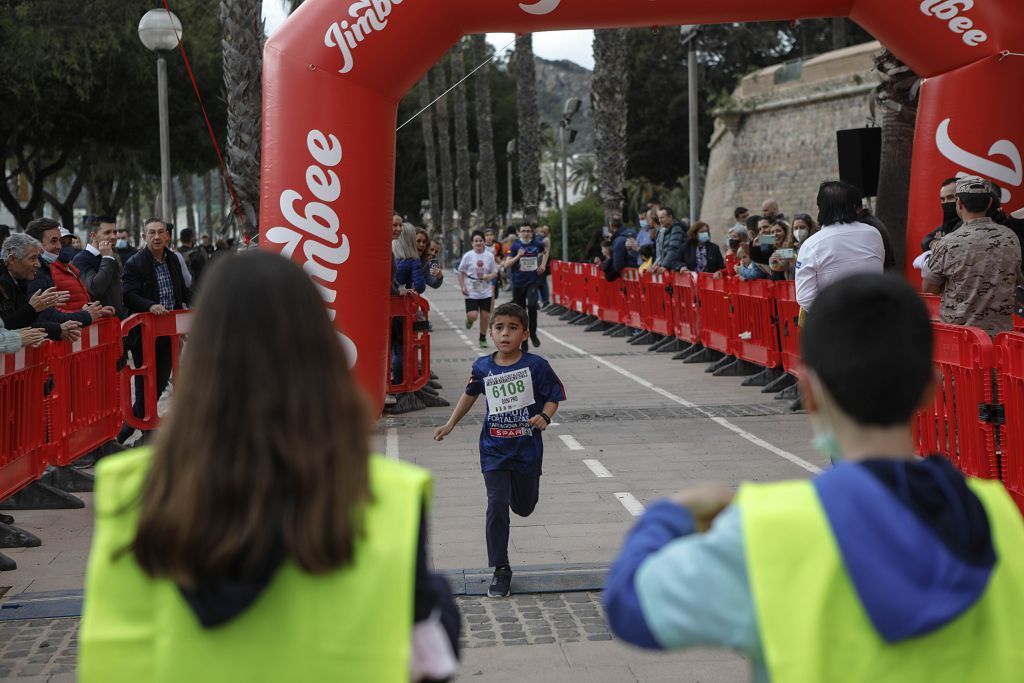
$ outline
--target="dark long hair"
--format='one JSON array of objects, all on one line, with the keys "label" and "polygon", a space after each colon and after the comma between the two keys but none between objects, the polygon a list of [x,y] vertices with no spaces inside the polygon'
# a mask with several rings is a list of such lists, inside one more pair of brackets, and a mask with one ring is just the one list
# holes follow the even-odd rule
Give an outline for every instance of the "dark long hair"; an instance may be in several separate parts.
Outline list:
[{"label": "dark long hair", "polygon": [[863,194],[858,188],[844,181],[826,181],[820,185],[817,197],[818,215],[818,222],[821,227],[839,223],[850,223],[858,221],[858,213],[863,203]]},{"label": "dark long hair", "polygon": [[355,538],[362,533],[361,510],[369,500],[368,419],[364,401],[353,380],[339,340],[316,288],[300,267],[283,257],[265,252],[251,251],[214,262],[206,278],[176,384],[173,409],[157,440],[153,465],[142,496],[140,519],[132,549],[141,567],[151,576],[169,578],[188,588],[206,579],[243,576],[264,566],[269,556],[281,548],[306,571],[320,574],[352,562]]}]

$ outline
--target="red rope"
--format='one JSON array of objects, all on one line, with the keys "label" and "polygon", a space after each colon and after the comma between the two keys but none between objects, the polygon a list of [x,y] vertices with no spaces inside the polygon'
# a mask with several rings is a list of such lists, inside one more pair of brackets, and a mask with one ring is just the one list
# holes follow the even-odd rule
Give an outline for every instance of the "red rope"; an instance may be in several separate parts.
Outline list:
[{"label": "red rope", "polygon": [[[239,221],[239,225],[244,227],[248,224],[248,220],[242,207],[228,173],[224,159],[201,95],[198,86],[195,76],[179,33],[175,32],[180,52],[182,56],[198,102],[205,120],[208,131],[216,153],[223,178],[232,200],[233,206]],[[168,0],[162,0],[170,22],[172,14],[168,4]]]}]

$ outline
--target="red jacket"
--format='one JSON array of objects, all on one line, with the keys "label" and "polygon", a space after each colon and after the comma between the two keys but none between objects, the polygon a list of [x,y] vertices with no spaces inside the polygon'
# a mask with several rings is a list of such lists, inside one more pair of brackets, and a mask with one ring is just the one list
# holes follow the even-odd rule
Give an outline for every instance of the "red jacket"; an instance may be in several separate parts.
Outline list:
[{"label": "red jacket", "polygon": [[58,309],[63,312],[78,312],[91,301],[88,293],[80,279],[78,269],[71,265],[56,261],[50,267],[54,285],[58,291],[68,291],[71,295],[66,304]]}]

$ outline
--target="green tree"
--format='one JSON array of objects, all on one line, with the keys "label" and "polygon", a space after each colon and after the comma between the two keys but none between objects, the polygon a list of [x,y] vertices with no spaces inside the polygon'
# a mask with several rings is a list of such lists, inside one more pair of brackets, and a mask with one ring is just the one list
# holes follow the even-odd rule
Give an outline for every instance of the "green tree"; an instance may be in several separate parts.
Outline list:
[{"label": "green tree", "polygon": [[[598,197],[591,195],[570,206],[568,211],[569,245],[570,260],[582,262],[587,245],[594,235],[595,231],[599,232],[606,223],[604,206]],[[544,215],[543,222],[551,227],[552,254],[560,256],[562,252],[561,247],[561,236],[562,214],[561,210],[555,210]]]}]

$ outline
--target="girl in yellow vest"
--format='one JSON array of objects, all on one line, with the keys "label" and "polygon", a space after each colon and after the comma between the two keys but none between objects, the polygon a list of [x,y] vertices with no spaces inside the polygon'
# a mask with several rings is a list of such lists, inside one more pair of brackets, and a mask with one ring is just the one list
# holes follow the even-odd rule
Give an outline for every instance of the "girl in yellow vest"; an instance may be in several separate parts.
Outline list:
[{"label": "girl in yellow vest", "polygon": [[430,480],[425,470],[368,453],[369,415],[319,295],[308,276],[289,260],[269,253],[252,251],[214,264],[207,277],[190,334],[190,348],[175,384],[174,407],[154,446],[106,458],[97,467],[95,534],[88,567],[80,644],[79,679],[84,682],[379,681],[441,680],[453,675],[459,616],[444,581],[426,572],[425,533]]},{"label": "girl in yellow vest", "polygon": [[651,506],[631,532],[609,574],[604,601],[611,626],[620,637],[642,647],[665,649],[715,644],[744,652],[752,663],[753,681],[781,683],[940,683],[1020,681],[1024,670],[1024,651],[1019,642],[1024,623],[1024,521],[1000,482],[964,478],[943,456],[916,458],[910,421],[918,408],[933,401],[935,386],[930,318],[917,294],[904,282],[879,275],[853,275],[823,290],[803,331],[802,395],[814,427],[816,446],[835,466],[811,480],[741,485],[738,492],[711,486],[687,490]]}]

